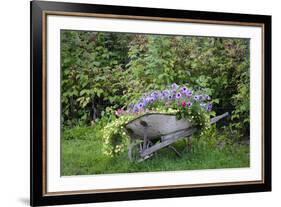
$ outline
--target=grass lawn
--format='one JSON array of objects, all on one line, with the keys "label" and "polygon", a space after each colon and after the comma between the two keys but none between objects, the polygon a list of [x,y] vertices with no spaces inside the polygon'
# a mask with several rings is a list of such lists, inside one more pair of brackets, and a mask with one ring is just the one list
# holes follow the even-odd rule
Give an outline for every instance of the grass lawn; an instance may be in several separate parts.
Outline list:
[{"label": "grass lawn", "polygon": [[[194,145],[192,152],[185,151],[181,157],[179,157],[172,151],[166,148],[159,151],[152,157],[144,162],[138,163],[130,162],[126,151],[117,157],[113,158],[109,158],[102,153],[102,140],[98,130],[93,127],[76,127],[72,129],[64,130],[62,141],[62,176],[73,175],[82,175],[97,174],[118,173],[141,172],[186,170],[205,169],[230,168],[249,167],[249,145],[240,145],[236,144],[229,147],[218,147],[212,148],[205,146],[204,148]],[[176,143],[176,149],[184,149],[185,143],[183,140]]]}]

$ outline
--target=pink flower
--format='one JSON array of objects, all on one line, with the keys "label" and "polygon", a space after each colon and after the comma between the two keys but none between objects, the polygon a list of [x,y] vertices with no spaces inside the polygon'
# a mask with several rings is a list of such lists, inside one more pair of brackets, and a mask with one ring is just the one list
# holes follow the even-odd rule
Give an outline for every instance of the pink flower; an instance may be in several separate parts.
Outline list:
[{"label": "pink flower", "polygon": [[124,110],[122,109],[117,109],[119,110],[115,111],[115,115],[119,117],[120,116],[124,113]]},{"label": "pink flower", "polygon": [[186,105],[186,101],[182,101],[182,107],[186,107],[187,103]]}]

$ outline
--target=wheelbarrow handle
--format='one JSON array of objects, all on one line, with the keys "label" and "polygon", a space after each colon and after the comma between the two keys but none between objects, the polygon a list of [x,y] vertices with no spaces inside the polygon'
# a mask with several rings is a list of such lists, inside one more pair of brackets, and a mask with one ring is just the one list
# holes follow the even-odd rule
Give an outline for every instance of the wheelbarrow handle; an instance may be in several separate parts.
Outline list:
[{"label": "wheelbarrow handle", "polygon": [[229,116],[229,113],[227,112],[223,114],[215,117],[213,118],[211,118],[210,123],[213,124],[220,120],[221,119],[226,117]]}]

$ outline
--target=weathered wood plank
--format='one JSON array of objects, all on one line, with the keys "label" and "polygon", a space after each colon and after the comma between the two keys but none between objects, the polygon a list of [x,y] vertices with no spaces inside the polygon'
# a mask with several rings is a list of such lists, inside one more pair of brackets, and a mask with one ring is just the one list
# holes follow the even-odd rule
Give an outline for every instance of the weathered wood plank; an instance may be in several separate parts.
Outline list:
[{"label": "weathered wood plank", "polygon": [[223,114],[215,117],[210,120],[210,123],[213,124],[220,120],[221,119],[225,117],[229,116],[229,113],[227,112]]},{"label": "weathered wood plank", "polygon": [[162,143],[164,141],[166,141],[172,139],[176,137],[184,137],[188,135],[191,130],[193,133],[198,129],[194,128],[189,128],[182,130],[173,132],[173,133],[168,134],[161,136]]},{"label": "weathered wood plank", "polygon": [[163,141],[149,148],[142,151],[141,153],[141,157],[144,157],[149,155],[173,143],[176,142],[176,141],[191,135],[198,129],[195,128],[191,128],[184,130],[176,132],[177,133],[172,133],[168,135],[164,135],[166,136],[165,141]]}]

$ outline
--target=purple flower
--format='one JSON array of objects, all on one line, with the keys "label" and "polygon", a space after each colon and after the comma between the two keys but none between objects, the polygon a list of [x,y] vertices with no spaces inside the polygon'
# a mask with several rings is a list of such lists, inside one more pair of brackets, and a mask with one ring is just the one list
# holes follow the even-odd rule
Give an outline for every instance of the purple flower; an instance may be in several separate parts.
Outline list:
[{"label": "purple flower", "polygon": [[199,95],[199,100],[201,101],[205,100],[204,99],[203,95]]},{"label": "purple flower", "polygon": [[211,97],[209,95],[205,95],[206,100],[211,100]]},{"label": "purple flower", "polygon": [[176,94],[176,98],[178,99],[181,98],[182,94],[180,92]]},{"label": "purple flower", "polygon": [[188,107],[191,107],[192,106],[192,102],[188,101],[187,104]]},{"label": "purple flower", "polygon": [[181,92],[185,94],[186,94],[186,93],[188,90],[186,86],[184,86],[181,88]]},{"label": "purple flower", "polygon": [[153,91],[151,95],[153,97],[156,99],[157,99],[159,95],[158,91]]},{"label": "purple flower", "polygon": [[165,99],[166,98],[169,96],[169,91],[168,90],[164,90],[163,92],[162,90],[162,95]]},{"label": "purple flower", "polygon": [[135,113],[139,112],[139,110],[137,106],[134,106],[133,112]]},{"label": "purple flower", "polygon": [[196,102],[199,98],[198,95],[196,95],[193,97]]},{"label": "purple flower", "polygon": [[145,99],[145,103],[150,103],[151,102],[150,98],[151,99],[150,97],[146,97]]},{"label": "purple flower", "polygon": [[139,103],[138,106],[139,109],[141,109],[145,106],[144,105],[143,103]]},{"label": "purple flower", "polygon": [[152,97],[146,97],[144,101],[139,101],[144,104],[144,106],[148,104],[153,102],[154,100],[154,98]]},{"label": "purple flower", "polygon": [[150,98],[150,103],[153,103],[156,99],[157,98],[151,97]]},{"label": "purple flower", "polygon": [[211,111],[212,109],[212,104],[210,102],[207,107],[207,111]]},{"label": "purple flower", "polygon": [[187,97],[191,97],[192,95],[192,91],[188,90],[187,91],[186,93]]},{"label": "purple flower", "polygon": [[179,86],[175,83],[174,83],[171,85],[173,90],[176,90],[178,87]]},{"label": "purple flower", "polygon": [[168,98],[169,99],[171,100],[172,98],[173,100],[173,96],[171,95],[169,95]]}]

